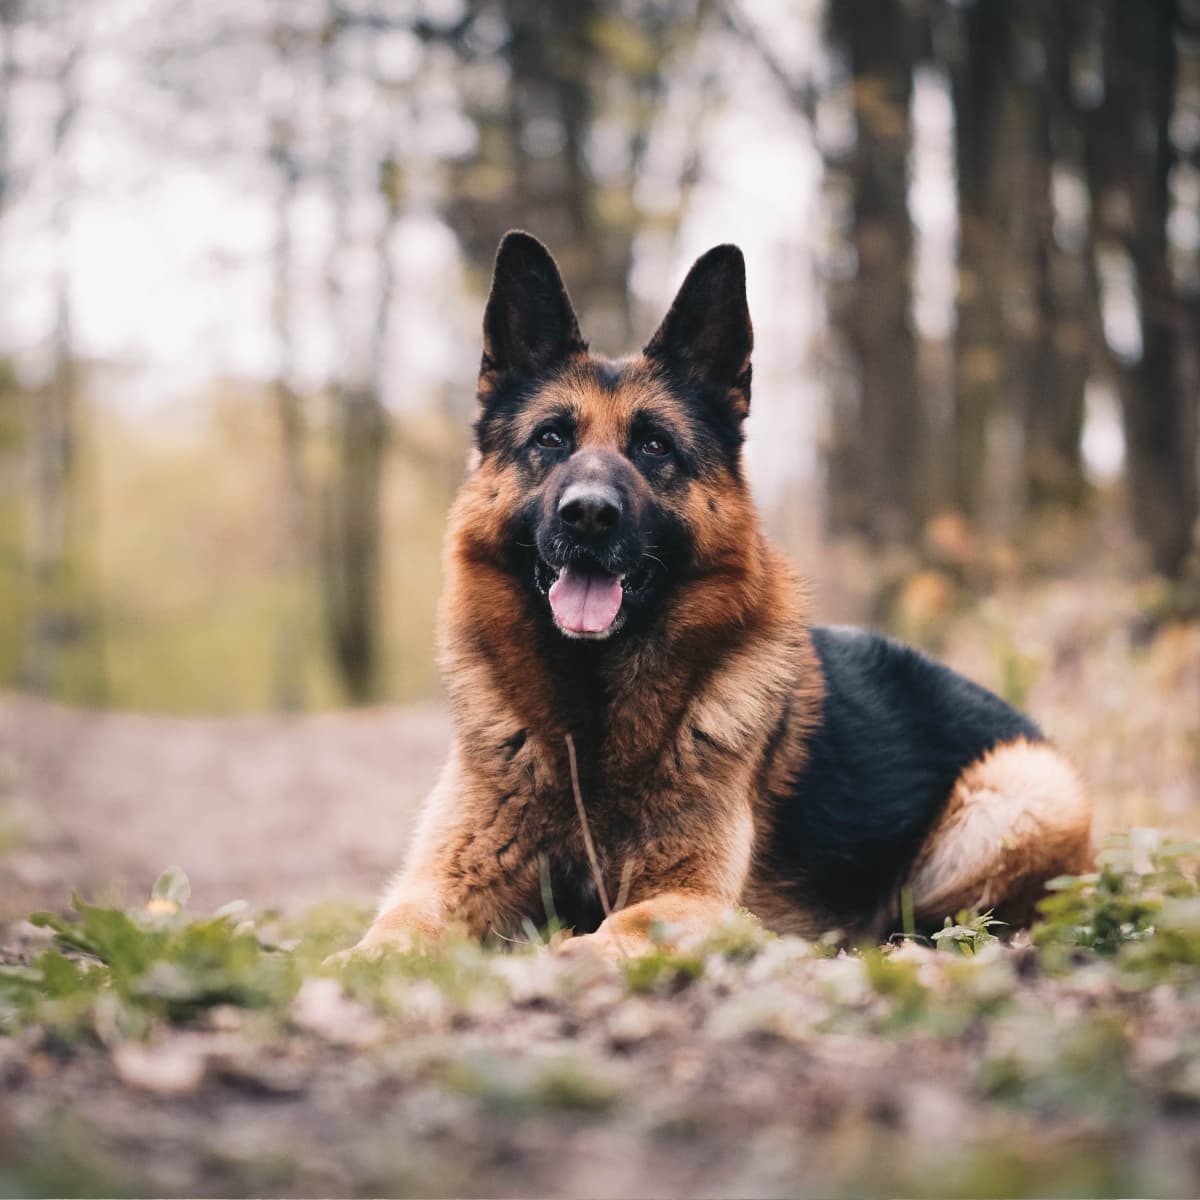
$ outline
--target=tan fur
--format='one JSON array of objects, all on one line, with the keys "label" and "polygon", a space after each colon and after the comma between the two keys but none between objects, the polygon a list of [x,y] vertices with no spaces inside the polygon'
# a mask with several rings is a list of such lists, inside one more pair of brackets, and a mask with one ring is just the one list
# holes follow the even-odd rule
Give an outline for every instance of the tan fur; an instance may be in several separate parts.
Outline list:
[{"label": "tan fur", "polygon": [[917,919],[937,921],[964,908],[981,911],[995,907],[999,918],[1020,923],[1026,920],[1045,882],[1056,875],[1085,871],[1090,863],[1090,805],[1076,769],[1051,745],[1018,740],[998,747],[962,771],[942,814],[916,860],[910,880]]}]

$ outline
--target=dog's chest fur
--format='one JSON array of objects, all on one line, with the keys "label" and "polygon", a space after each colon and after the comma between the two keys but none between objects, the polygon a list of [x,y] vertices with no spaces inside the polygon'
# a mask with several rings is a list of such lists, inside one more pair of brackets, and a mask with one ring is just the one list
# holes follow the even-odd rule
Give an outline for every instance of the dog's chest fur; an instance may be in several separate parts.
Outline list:
[{"label": "dog's chest fur", "polygon": [[[592,842],[609,906],[645,883],[647,872],[691,822],[688,806],[675,799],[687,782],[680,771],[673,771],[675,788],[664,788],[662,775],[648,760],[633,765],[606,760],[603,741],[598,748],[581,743],[577,749],[578,799],[573,784],[565,736],[556,746],[522,732],[505,739],[512,751],[503,772],[496,775],[494,755],[467,766],[469,803],[475,815],[474,834],[457,855],[463,885],[493,908],[500,919],[492,923],[514,933],[525,918],[540,926],[553,920],[582,932],[594,930],[604,918],[604,906],[585,843],[584,820]],[[680,754],[681,771],[698,768],[698,762],[686,764]]]},{"label": "dog's chest fur", "polygon": [[[471,813],[455,855],[453,873],[474,927],[516,934],[527,920],[540,927],[553,919],[581,933],[595,929],[605,917],[596,875],[585,846],[584,821],[590,832],[606,897],[612,908],[661,888],[665,880],[686,888],[716,858],[712,847],[728,845],[738,824],[756,820],[754,801],[793,773],[807,702],[795,667],[791,676],[748,670],[728,682],[739,693],[739,707],[697,706],[692,682],[659,671],[644,677],[639,687],[620,690],[594,679],[581,681],[577,694],[591,703],[552,716],[534,704],[512,703],[492,675],[490,685],[460,697],[457,714],[464,776],[460,801]],[[578,796],[572,779],[568,735],[576,748]],[[546,733],[532,733],[528,727],[540,721]]]}]

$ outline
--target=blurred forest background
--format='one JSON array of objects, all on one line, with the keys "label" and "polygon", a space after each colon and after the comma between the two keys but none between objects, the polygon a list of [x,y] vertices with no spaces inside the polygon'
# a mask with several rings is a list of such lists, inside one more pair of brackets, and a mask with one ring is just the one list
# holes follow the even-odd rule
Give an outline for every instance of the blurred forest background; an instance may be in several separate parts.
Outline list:
[{"label": "blurred forest background", "polygon": [[[181,713],[299,710],[431,695],[440,525],[465,463],[484,292],[498,236],[514,225],[535,232],[556,252],[594,347],[618,355],[644,342],[693,257],[718,240],[744,245],[757,338],[750,470],[773,532],[816,579],[822,616],[876,621],[930,642],[949,613],[1008,579],[1098,573],[1134,584],[1149,622],[1195,615],[1200,381],[1200,3],[1195,0],[570,0],[0,0],[0,684],[71,703]],[[1008,660],[1009,693],[1020,693],[1020,654]]]},{"label": "blurred forest background", "polygon": [[[1200,0],[0,0],[0,1195],[1200,1195],[1200,935],[1194,852],[1200,843]],[[1032,713],[1088,780],[1097,843],[1126,834],[1098,882],[1077,881],[1050,899],[1037,944],[992,945],[986,915],[919,941],[843,956],[732,925],[705,951],[627,961],[621,983],[541,953],[481,956],[461,947],[318,978],[324,953],[354,940],[403,852],[451,742],[432,646],[444,515],[466,467],[485,293],[499,236],[527,228],[554,250],[594,347],[622,355],[647,340],[696,255],[726,240],[744,247],[756,340],[748,470],[770,531],[811,579],[820,620],[870,623],[916,642]],[[26,917],[75,893],[80,922],[59,923],[66,959]]]}]

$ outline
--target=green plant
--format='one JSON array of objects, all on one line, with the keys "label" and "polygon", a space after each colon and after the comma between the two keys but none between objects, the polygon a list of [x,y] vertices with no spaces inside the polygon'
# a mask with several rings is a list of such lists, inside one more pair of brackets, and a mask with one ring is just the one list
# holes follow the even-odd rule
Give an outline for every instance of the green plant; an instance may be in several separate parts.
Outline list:
[{"label": "green plant", "polygon": [[975,956],[983,946],[998,942],[997,936],[990,931],[994,927],[1006,924],[994,918],[991,909],[979,915],[967,910],[962,910],[952,919],[946,916],[943,929],[931,935],[939,949],[954,951],[965,956]]},{"label": "green plant", "polygon": [[886,950],[870,949],[861,953],[867,980],[873,991],[888,1003],[887,1024],[899,1028],[906,1027],[920,1020],[927,1013],[930,1003],[929,991],[919,978],[919,967],[915,962],[900,958]]},{"label": "green plant", "polygon": [[1050,894],[1039,903],[1040,921],[1032,933],[1038,946],[1065,945],[1088,949],[1103,955],[1116,955],[1124,945],[1144,940],[1156,931],[1165,903],[1200,896],[1195,863],[1195,846],[1164,842],[1156,830],[1135,830],[1130,834],[1113,838],[1101,856],[1097,872],[1057,878],[1046,885]]},{"label": "green plant", "polygon": [[34,1018],[61,1026],[75,1025],[87,1015],[96,999],[107,993],[115,997],[119,1007],[118,1023],[124,1032],[144,1031],[148,1017],[184,1021],[202,1009],[221,1004],[250,1008],[264,1008],[291,998],[300,983],[291,955],[264,949],[252,928],[235,920],[236,904],[210,917],[193,917],[185,909],[190,890],[185,874],[173,867],[158,879],[146,907],[127,911],[90,905],[76,895],[72,899],[73,919],[49,913],[33,914],[33,924],[54,931],[57,946],[40,954],[30,967],[0,969],[0,1019]]},{"label": "green plant", "polygon": [[698,954],[678,953],[661,947],[647,954],[629,958],[622,963],[627,986],[631,992],[640,993],[655,991],[677,991],[703,976],[705,969],[705,959]]}]

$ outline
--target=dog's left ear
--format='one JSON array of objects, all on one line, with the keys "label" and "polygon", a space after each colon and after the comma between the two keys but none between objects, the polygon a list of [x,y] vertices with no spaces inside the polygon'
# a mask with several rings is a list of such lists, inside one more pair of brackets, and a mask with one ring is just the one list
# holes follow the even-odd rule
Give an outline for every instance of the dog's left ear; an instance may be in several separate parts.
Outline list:
[{"label": "dog's left ear", "polygon": [[753,335],[746,297],[744,258],[738,246],[727,244],[712,248],[694,263],[663,321],[643,352],[648,358],[659,360],[667,369],[706,392],[726,394],[738,418],[744,418],[749,410]]},{"label": "dog's left ear", "polygon": [[535,377],[575,354],[587,349],[558,267],[546,246],[526,232],[512,231],[505,235],[498,248],[491,289],[484,316],[484,344],[479,381],[480,397],[485,399],[501,378],[523,379]]}]

